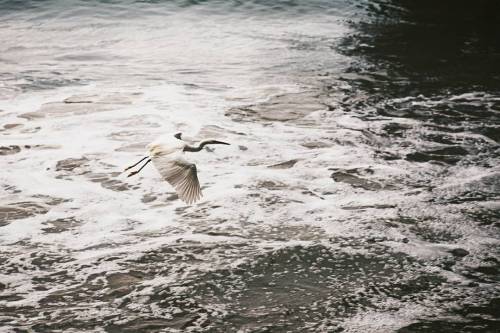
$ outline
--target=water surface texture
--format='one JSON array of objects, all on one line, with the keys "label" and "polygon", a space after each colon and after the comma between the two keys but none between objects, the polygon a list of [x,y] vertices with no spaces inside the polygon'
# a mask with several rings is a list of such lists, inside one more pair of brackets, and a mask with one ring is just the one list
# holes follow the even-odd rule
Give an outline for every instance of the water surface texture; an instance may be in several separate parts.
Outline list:
[{"label": "water surface texture", "polygon": [[[496,1],[299,1],[95,1],[8,1],[0,1],[0,332],[500,332],[500,23]],[[213,137],[232,143],[186,156],[197,164],[204,197],[196,205],[185,205],[151,165],[130,179],[121,171],[145,155],[145,145],[161,134],[178,132],[194,139]]]}]

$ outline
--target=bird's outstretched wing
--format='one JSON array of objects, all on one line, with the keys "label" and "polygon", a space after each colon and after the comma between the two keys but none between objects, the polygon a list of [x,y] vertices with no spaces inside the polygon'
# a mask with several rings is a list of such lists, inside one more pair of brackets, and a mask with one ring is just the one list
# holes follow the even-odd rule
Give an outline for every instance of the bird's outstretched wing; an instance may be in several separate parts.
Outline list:
[{"label": "bird's outstretched wing", "polygon": [[165,156],[154,156],[152,159],[153,163],[163,178],[174,187],[180,199],[189,204],[193,203],[200,199],[202,195],[200,186],[197,175],[196,165],[188,162],[182,159],[172,159]]}]

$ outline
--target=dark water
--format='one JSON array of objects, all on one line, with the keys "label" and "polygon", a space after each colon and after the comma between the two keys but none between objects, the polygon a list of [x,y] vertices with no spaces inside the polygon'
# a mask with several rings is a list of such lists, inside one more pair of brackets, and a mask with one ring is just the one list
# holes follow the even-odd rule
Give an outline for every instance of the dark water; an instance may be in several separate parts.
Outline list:
[{"label": "dark water", "polygon": [[[2,164],[0,212],[0,332],[500,332],[500,19],[500,6],[494,1],[386,1],[0,1],[0,36],[5,42],[0,54],[0,146]],[[151,173],[135,183],[119,178],[121,167],[142,154],[142,146],[159,133],[180,129],[201,135],[217,133],[236,143],[230,152],[219,150],[200,156],[205,197],[199,205],[187,208]]]},{"label": "dark water", "polygon": [[[500,22],[497,18],[498,4],[492,1],[480,1],[473,4],[466,1],[446,1],[437,3],[430,1],[374,1],[360,6],[368,17],[352,23],[356,31],[342,40],[338,46],[341,52],[355,58],[343,79],[357,89],[346,100],[346,104],[356,101],[352,111],[368,121],[384,118],[394,119],[409,118],[422,122],[422,127],[416,134],[410,126],[404,126],[395,120],[385,125],[375,134],[388,138],[392,145],[409,146],[411,152],[400,157],[414,163],[432,163],[440,166],[437,177],[446,176],[455,165],[480,165],[495,171],[485,182],[485,186],[464,186],[463,190],[450,197],[433,188],[432,184],[421,184],[433,194],[431,201],[444,208],[455,204],[469,223],[492,226],[490,230],[492,237],[498,237],[499,217],[498,205],[492,209],[483,207],[481,203],[489,200],[498,201],[500,183],[498,169],[500,122],[499,114],[500,106]],[[457,304],[446,311],[453,319],[426,319],[401,328],[397,332],[494,332],[500,329],[499,317],[500,305],[498,295],[483,300],[480,305]],[[498,249],[491,248],[491,252],[485,255],[483,263],[490,262],[489,269],[475,268],[490,274],[488,280],[498,285],[499,269],[498,260],[490,257],[498,255]],[[449,240],[454,237],[445,231],[438,233],[421,230],[422,236],[431,241]],[[476,273],[461,271],[464,276],[473,277],[472,285],[482,279]],[[444,149],[423,149],[427,143],[445,144]],[[462,271],[454,263],[442,263],[445,270]],[[409,137],[418,138],[418,146],[407,141]],[[473,207],[459,208],[464,202],[475,203]],[[366,96],[359,102],[360,91]],[[398,158],[391,155],[383,158]],[[492,144],[484,144],[489,139]],[[458,133],[465,134],[457,138]],[[481,135],[473,138],[473,134]]]}]

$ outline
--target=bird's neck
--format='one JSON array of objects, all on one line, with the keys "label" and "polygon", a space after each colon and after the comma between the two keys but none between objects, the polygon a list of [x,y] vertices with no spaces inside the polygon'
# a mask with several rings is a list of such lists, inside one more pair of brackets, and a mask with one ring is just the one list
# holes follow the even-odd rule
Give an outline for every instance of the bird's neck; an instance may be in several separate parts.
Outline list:
[{"label": "bird's neck", "polygon": [[190,152],[197,152],[201,151],[206,144],[206,143],[203,142],[196,147],[194,147],[186,145],[183,149],[183,151]]}]

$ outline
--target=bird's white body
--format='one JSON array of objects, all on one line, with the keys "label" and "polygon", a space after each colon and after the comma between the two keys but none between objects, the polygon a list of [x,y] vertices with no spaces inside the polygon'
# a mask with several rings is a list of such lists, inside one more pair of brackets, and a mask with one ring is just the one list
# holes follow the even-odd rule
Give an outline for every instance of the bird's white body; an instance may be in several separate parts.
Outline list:
[{"label": "bird's white body", "polygon": [[149,153],[149,160],[147,156],[137,163],[126,169],[127,170],[134,167],[146,159],[148,159],[140,169],[129,174],[129,177],[140,172],[145,165],[152,161],[164,180],[171,184],[175,189],[180,199],[190,204],[195,202],[200,199],[202,195],[200,185],[197,176],[197,170],[196,165],[187,161],[184,157],[184,151],[196,152],[201,151],[204,146],[208,144],[229,144],[215,140],[204,140],[196,147],[189,146],[186,142],[181,139],[181,132],[175,135],[161,136],[146,147]]},{"label": "bird's white body", "polygon": [[184,153],[184,149],[188,143],[170,135],[160,137],[145,147],[148,149],[150,157],[154,165],[164,179],[172,185],[176,190],[180,198],[187,203],[192,203],[198,200],[202,195],[197,175],[196,166],[188,161],[183,157]]},{"label": "bird's white body", "polygon": [[183,150],[187,143],[172,136],[168,135],[169,136],[162,136],[156,139],[145,147],[149,150],[149,155],[152,157],[159,155],[168,155],[178,153],[182,154]]}]

